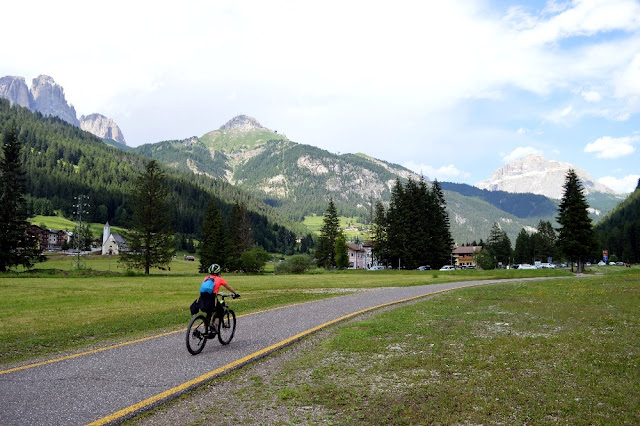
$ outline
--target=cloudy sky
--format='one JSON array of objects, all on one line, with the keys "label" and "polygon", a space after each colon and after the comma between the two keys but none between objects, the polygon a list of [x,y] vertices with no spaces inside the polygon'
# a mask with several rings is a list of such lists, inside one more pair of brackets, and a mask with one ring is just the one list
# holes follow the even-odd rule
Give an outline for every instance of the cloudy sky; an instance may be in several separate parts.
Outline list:
[{"label": "cloudy sky", "polygon": [[528,153],[539,153],[551,160],[567,161],[589,172],[597,180],[620,192],[634,190],[640,175],[640,0],[531,1],[527,0],[379,1],[326,0],[319,2],[280,0],[162,2],[158,1],[26,1],[3,4],[3,48],[0,57],[0,75],[25,76],[28,86],[39,73],[49,75],[64,87],[67,100],[75,106],[78,116],[98,112],[115,119],[130,146],[201,135],[218,128],[235,115],[246,114],[297,142],[314,145],[336,153],[360,152],[402,165],[439,180],[473,184],[488,177],[504,164]]}]

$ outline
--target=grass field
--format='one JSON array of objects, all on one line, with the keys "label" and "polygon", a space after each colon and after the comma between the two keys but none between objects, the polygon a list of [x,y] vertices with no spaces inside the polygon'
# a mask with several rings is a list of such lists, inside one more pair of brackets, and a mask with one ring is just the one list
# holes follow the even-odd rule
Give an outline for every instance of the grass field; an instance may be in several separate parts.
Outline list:
[{"label": "grass field", "polygon": [[[52,352],[73,350],[91,345],[98,345],[184,327],[190,317],[188,306],[196,297],[203,275],[192,272],[179,274],[175,265],[185,261],[175,260],[171,272],[147,276],[99,275],[97,269],[70,276],[26,273],[1,276],[0,282],[0,363],[20,361],[32,357],[42,356]],[[551,270],[456,271],[444,274],[431,271],[361,271],[321,272],[303,275],[257,275],[225,274],[226,278],[243,297],[233,303],[236,311],[243,314],[281,305],[329,297],[344,294],[345,289],[380,287],[407,286],[459,280],[541,276],[547,274],[570,275],[567,271]],[[96,262],[105,262],[101,256]],[[188,262],[188,269],[195,262]]]},{"label": "grass field", "polygon": [[[64,230],[73,231],[77,225],[76,222],[72,221],[60,216],[35,216],[29,219],[30,223],[54,230]],[[104,224],[96,223],[90,223],[89,227],[93,236],[96,237],[101,237],[103,233]],[[111,226],[111,232],[116,233],[122,233],[123,228],[115,226]]]},{"label": "grass field", "polygon": [[[331,328],[318,336],[272,356],[284,357],[285,361],[264,360],[269,366],[251,365],[139,418],[142,423],[161,424],[163,418],[182,419],[183,424],[262,424],[261,419],[269,419],[268,424],[325,424],[344,425],[363,424],[640,424],[640,268],[603,268],[598,275],[570,279],[498,284],[451,291],[410,305],[392,309]],[[224,388],[225,404],[218,404],[216,397]]]},{"label": "grass field", "polygon": [[[365,225],[356,221],[355,219],[341,216],[339,218],[341,230],[343,229],[348,240],[353,240],[357,236],[361,241],[367,238],[367,232],[348,229],[344,230],[346,227],[357,227],[361,228],[366,226]],[[314,216],[305,216],[303,223],[312,233],[319,235],[323,224],[324,217],[322,216],[312,215]]]}]

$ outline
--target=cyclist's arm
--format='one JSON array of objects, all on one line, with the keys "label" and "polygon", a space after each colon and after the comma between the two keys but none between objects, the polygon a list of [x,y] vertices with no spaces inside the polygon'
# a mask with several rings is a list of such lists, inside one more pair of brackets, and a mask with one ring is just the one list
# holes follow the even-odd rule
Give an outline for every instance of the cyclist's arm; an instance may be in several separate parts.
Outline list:
[{"label": "cyclist's arm", "polygon": [[238,294],[237,293],[229,284],[225,282],[225,283],[221,284],[234,294]]}]

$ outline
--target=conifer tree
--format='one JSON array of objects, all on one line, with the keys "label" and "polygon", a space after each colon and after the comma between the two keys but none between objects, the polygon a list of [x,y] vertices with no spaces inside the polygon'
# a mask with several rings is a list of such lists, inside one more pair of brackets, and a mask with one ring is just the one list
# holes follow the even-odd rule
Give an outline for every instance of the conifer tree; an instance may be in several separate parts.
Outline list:
[{"label": "conifer tree", "polygon": [[336,266],[337,269],[346,269],[349,265],[348,248],[347,246],[346,237],[343,232],[339,232],[336,238],[334,246]]},{"label": "conifer tree", "polygon": [[487,242],[487,247],[495,261],[495,267],[500,263],[504,266],[510,264],[512,253],[511,242],[506,232],[500,228],[499,223],[494,223]]},{"label": "conifer tree", "polygon": [[20,158],[22,146],[18,139],[16,129],[10,126],[2,135],[2,149],[3,155],[0,159],[0,272],[5,272],[9,267],[20,265],[27,267],[33,266],[33,260],[39,258],[40,252],[36,246],[36,240],[26,232],[28,227],[26,204],[24,195],[26,184],[25,176]]},{"label": "conifer tree", "polygon": [[336,255],[335,250],[336,240],[342,232],[340,228],[338,215],[333,200],[330,199],[328,207],[324,215],[323,224],[318,241],[318,246],[316,252],[317,261],[319,266],[327,268],[332,268],[336,267]]},{"label": "conifer tree", "polygon": [[373,245],[372,250],[375,262],[380,265],[385,265],[389,262],[387,236],[387,224],[386,213],[382,201],[378,200],[375,205],[374,218],[372,225],[372,241]]},{"label": "conifer tree", "polygon": [[240,202],[236,202],[233,206],[229,220],[228,233],[229,251],[227,259],[227,266],[229,270],[241,270],[241,257],[244,252],[251,249],[254,243],[252,233],[251,223],[246,205]]},{"label": "conifer tree", "polygon": [[582,185],[573,169],[570,169],[565,178],[564,193],[559,206],[557,220],[560,225],[557,243],[558,248],[569,258],[571,265],[571,269],[573,272],[573,263],[577,261],[579,274],[583,271],[583,262],[597,250],[597,242],[593,225],[588,214],[588,205],[585,198]]},{"label": "conifer tree", "polygon": [[531,263],[533,258],[532,253],[532,239],[530,234],[523,228],[520,232],[516,238],[514,253],[514,262],[519,263]]},{"label": "conifer tree", "polygon": [[165,175],[156,160],[152,160],[147,165],[145,171],[137,177],[136,190],[131,195],[133,218],[129,230],[123,233],[128,246],[127,250],[121,254],[120,261],[130,268],[135,269],[145,269],[145,274],[149,274],[151,267],[163,267],[169,264],[174,254],[172,233],[166,200],[168,188],[165,184]]},{"label": "conifer tree", "polygon": [[439,268],[450,261],[450,256],[454,243],[450,229],[450,222],[448,214],[446,210],[446,202],[444,197],[444,193],[438,181],[434,180],[431,191],[432,195],[432,203],[431,212],[432,210],[431,224],[432,234],[431,239],[432,243],[429,248],[432,258],[429,263]]},{"label": "conifer tree", "polygon": [[216,200],[212,198],[210,202],[202,225],[199,251],[200,257],[200,272],[206,272],[208,267],[213,263],[217,263],[225,270],[227,270],[227,235],[224,226],[222,216],[218,208]]}]

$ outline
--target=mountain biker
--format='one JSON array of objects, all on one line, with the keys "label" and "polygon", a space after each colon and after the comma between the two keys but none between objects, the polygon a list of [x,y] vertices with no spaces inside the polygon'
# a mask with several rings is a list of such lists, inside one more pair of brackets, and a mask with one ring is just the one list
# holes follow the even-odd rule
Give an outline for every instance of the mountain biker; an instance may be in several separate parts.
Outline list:
[{"label": "mountain biker", "polygon": [[220,303],[217,303],[217,295],[221,286],[223,286],[233,293],[235,298],[240,296],[224,279],[220,277],[221,269],[220,265],[216,264],[211,264],[208,269],[209,275],[204,278],[200,288],[200,309],[207,314],[206,318],[207,324],[210,324],[212,314],[215,309],[214,323],[210,328],[210,334],[214,334],[217,328],[216,326],[223,314],[223,309]]}]

